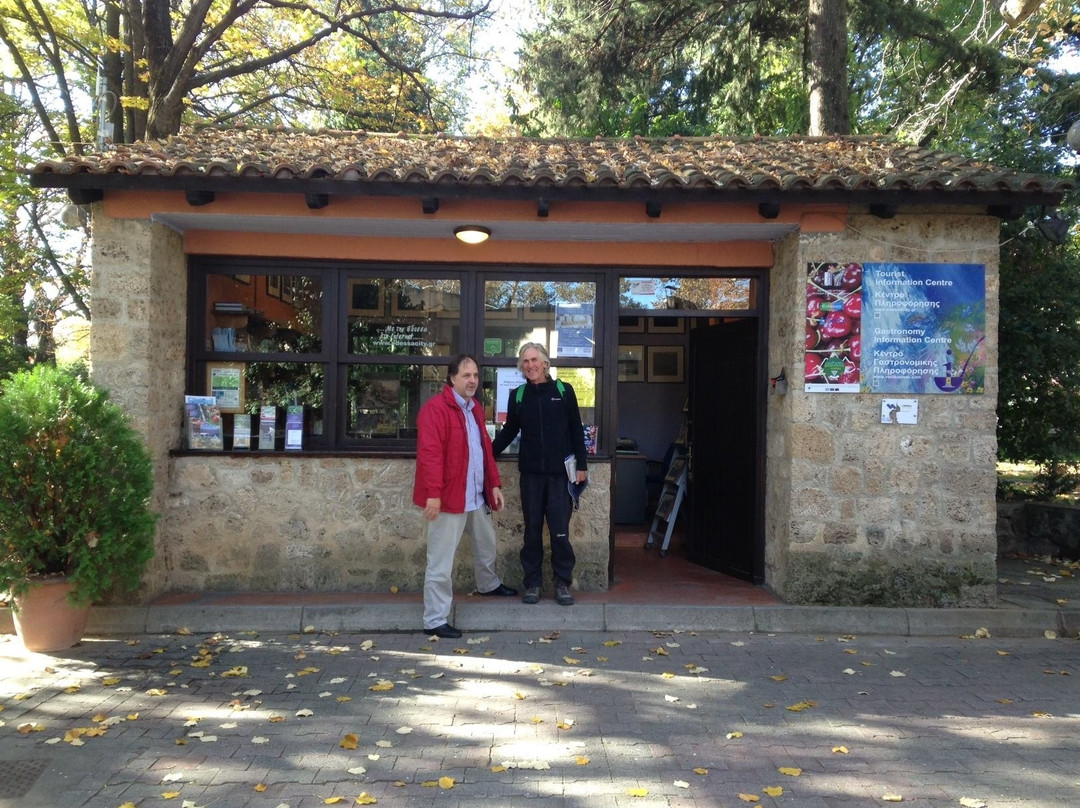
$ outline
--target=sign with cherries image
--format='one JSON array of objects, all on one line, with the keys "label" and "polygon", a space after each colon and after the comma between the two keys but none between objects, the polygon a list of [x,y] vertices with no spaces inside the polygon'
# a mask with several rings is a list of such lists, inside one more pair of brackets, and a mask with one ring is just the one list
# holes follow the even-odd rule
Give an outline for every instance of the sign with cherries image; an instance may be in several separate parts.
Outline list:
[{"label": "sign with cherries image", "polygon": [[985,266],[972,264],[815,262],[807,265],[804,384],[806,392],[923,393],[979,394],[984,391],[985,363]]}]

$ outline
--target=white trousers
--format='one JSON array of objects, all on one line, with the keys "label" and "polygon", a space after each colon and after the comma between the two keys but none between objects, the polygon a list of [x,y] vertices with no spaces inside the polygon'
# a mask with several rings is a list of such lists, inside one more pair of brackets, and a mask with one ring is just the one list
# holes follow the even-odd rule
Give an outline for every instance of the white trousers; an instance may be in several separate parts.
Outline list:
[{"label": "white trousers", "polygon": [[424,587],[424,630],[430,630],[448,622],[452,600],[452,575],[456,551],[463,533],[467,530],[471,538],[477,592],[488,592],[500,586],[501,581],[495,570],[496,552],[496,537],[490,516],[485,507],[462,514],[443,513],[428,523],[427,540],[427,564]]}]

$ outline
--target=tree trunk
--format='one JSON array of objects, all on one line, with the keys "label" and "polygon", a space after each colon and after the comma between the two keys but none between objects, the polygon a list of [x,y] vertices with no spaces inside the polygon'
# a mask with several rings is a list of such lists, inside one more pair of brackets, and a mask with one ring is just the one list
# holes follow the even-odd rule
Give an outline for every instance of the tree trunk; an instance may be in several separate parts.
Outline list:
[{"label": "tree trunk", "polygon": [[183,108],[183,93],[176,92],[176,78],[169,64],[177,58],[173,53],[174,43],[172,35],[169,3],[165,0],[144,0],[143,31],[145,38],[145,54],[148,66],[149,79],[147,96],[149,101],[144,135],[149,139],[155,139],[179,132]]},{"label": "tree trunk", "polygon": [[[113,125],[112,141],[116,143],[125,143],[124,109],[120,99],[123,95],[123,54],[115,49],[110,49],[106,52],[104,68],[106,84],[109,122]],[[121,34],[120,5],[112,2],[106,5],[106,34],[112,41],[119,42]]]},{"label": "tree trunk", "polygon": [[848,57],[847,26],[847,0],[809,0],[809,26],[810,60],[809,72],[810,136],[851,134],[851,126],[849,106],[847,65]]}]

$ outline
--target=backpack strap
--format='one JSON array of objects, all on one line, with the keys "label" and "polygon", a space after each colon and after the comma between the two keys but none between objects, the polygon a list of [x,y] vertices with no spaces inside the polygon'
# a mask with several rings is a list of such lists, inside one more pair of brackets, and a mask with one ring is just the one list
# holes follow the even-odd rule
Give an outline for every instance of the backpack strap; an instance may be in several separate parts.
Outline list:
[{"label": "backpack strap", "polygon": [[[523,399],[523,394],[525,389],[525,385],[520,385],[515,392],[515,402],[519,407]],[[556,379],[556,387],[560,396],[565,400],[565,386],[561,380]]]}]

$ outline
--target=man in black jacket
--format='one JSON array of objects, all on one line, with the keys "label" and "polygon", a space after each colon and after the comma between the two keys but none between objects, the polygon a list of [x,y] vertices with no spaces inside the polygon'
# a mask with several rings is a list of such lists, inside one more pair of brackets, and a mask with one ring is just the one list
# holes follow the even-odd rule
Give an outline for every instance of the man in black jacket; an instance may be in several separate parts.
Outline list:
[{"label": "man in black jacket", "polygon": [[561,605],[572,605],[575,601],[570,591],[575,557],[569,538],[569,523],[572,510],[565,460],[571,453],[576,459],[576,483],[587,480],[584,434],[575,393],[569,384],[553,380],[548,373],[550,361],[543,344],[529,342],[518,351],[518,366],[528,383],[510,393],[506,424],[492,443],[496,457],[521,433],[519,453],[520,488],[524,523],[524,543],[520,553],[525,591],[522,601],[531,605],[539,602],[542,582],[543,526],[546,519],[550,536],[552,569],[556,592],[555,599]]}]

